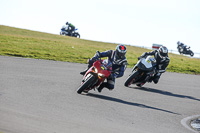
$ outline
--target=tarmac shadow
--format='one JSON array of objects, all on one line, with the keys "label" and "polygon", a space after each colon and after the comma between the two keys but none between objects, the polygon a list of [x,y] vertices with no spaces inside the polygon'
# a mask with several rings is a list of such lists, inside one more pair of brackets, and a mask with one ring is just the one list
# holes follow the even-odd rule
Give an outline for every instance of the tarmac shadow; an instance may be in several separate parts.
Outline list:
[{"label": "tarmac shadow", "polygon": [[193,100],[200,101],[200,99],[190,96],[185,95],[177,94],[170,92],[166,91],[153,88],[145,87],[128,87],[131,88],[136,89],[149,92],[160,94],[168,96],[176,97],[181,98],[185,98]]},{"label": "tarmac shadow", "polygon": [[164,112],[174,114],[179,115],[181,114],[177,113],[163,109],[158,108],[142,104],[138,103],[131,102],[127,101],[121,99],[108,96],[106,96],[98,94],[89,93],[85,96],[88,96],[101,99],[110,101],[119,103],[128,105],[133,106],[135,106],[143,108],[151,109],[159,111],[163,111]]}]

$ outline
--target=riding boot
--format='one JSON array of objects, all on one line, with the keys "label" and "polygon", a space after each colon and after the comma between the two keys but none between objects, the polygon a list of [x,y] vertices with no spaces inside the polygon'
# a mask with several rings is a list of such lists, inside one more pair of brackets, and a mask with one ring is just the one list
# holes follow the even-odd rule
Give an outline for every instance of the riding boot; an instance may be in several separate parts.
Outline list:
[{"label": "riding boot", "polygon": [[151,83],[153,80],[152,76],[147,82]]},{"label": "riding boot", "polygon": [[153,81],[156,85],[157,84],[160,78],[161,74],[162,73],[158,73],[154,76]]},{"label": "riding boot", "polygon": [[106,84],[105,82],[101,84],[97,89],[100,94],[102,90],[105,86],[106,88],[107,82]]}]

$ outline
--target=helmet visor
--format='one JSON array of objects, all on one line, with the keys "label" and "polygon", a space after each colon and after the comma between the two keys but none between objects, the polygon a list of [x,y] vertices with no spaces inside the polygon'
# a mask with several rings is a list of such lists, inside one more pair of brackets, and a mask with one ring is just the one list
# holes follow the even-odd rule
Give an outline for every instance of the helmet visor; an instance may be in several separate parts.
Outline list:
[{"label": "helmet visor", "polygon": [[167,55],[167,53],[160,52],[162,53],[159,54],[163,57],[166,57]]},{"label": "helmet visor", "polygon": [[118,51],[116,51],[116,53],[119,58],[123,58],[124,57],[126,53],[122,53]]},{"label": "helmet visor", "polygon": [[158,54],[161,59],[164,60],[166,59],[167,55],[167,53],[165,53],[159,52]]}]

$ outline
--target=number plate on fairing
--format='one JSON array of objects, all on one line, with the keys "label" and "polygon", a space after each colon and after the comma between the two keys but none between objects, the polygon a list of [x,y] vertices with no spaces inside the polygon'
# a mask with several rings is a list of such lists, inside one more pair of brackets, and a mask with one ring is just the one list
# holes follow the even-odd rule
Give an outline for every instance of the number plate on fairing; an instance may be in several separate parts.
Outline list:
[{"label": "number plate on fairing", "polygon": [[106,70],[105,69],[102,65],[101,68],[102,70]]}]

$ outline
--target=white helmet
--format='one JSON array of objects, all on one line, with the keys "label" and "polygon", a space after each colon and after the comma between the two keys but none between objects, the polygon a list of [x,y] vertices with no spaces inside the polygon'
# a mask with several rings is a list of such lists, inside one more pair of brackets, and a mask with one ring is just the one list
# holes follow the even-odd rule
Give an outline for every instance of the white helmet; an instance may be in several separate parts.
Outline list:
[{"label": "white helmet", "polygon": [[168,50],[165,46],[161,46],[158,51],[158,54],[160,58],[165,60],[168,55]]}]

